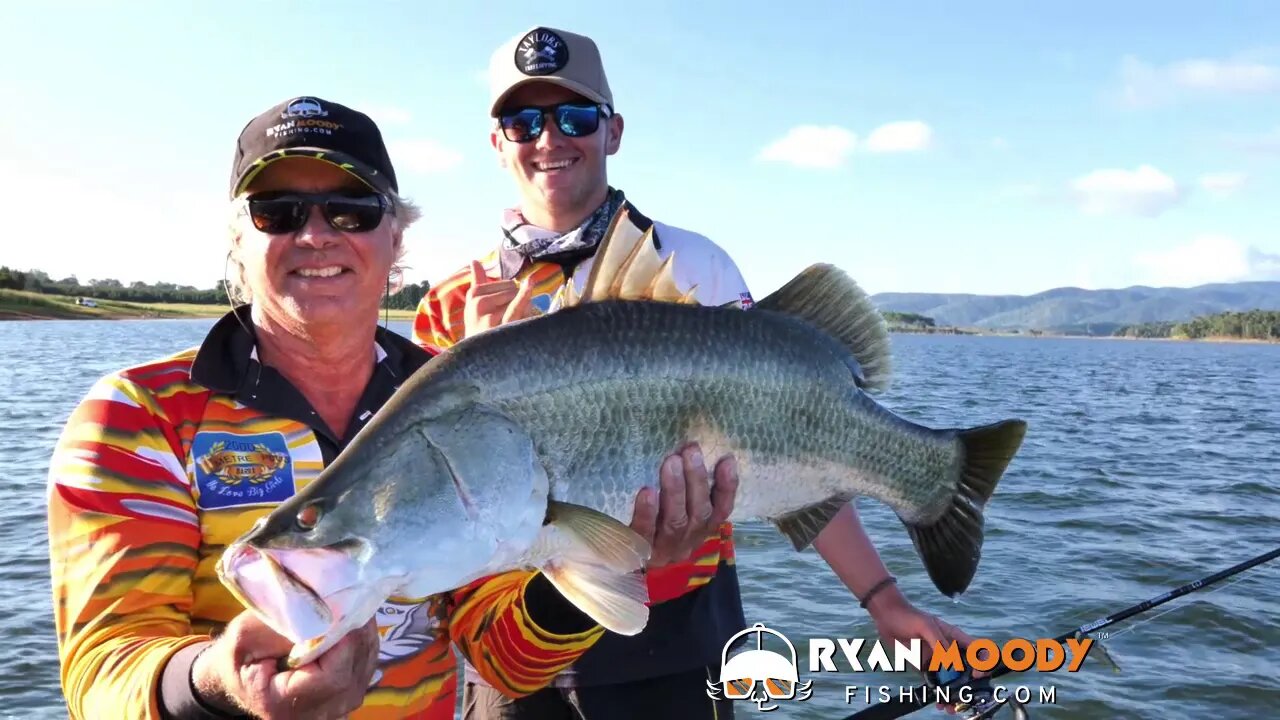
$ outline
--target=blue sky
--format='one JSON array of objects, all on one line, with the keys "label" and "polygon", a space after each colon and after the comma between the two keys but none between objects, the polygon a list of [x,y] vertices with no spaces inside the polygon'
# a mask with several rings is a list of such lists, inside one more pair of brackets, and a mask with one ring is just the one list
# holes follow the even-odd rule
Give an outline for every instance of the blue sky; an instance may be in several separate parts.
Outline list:
[{"label": "blue sky", "polygon": [[493,48],[536,23],[587,33],[600,44],[625,129],[621,151],[610,160],[610,177],[646,214],[705,233],[732,253],[758,297],[814,261],[838,263],[870,291],[1031,293],[1059,286],[1191,285],[1220,280],[1280,279],[1280,9],[1274,2],[1127,2],[856,3],[852,2],[526,3],[505,4],[332,2],[221,2],[185,10],[182,3],[27,3],[0,10],[7,41],[0,45],[0,187],[7,204],[0,263],[68,275],[211,285],[222,275],[226,244],[226,189],[236,134],[250,117],[292,95],[316,95],[369,111],[383,126],[405,193],[424,207],[426,218],[408,233],[410,279],[437,280],[497,242],[498,215],[516,196],[488,144],[486,67]]}]

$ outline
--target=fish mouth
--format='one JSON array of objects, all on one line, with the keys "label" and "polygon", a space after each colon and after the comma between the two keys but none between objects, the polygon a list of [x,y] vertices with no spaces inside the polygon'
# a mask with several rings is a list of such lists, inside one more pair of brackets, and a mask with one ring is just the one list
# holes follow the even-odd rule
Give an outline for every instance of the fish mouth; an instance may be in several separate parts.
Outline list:
[{"label": "fish mouth", "polygon": [[333,625],[334,616],[326,600],[271,550],[244,545],[230,547],[218,564],[218,573],[224,584],[243,606],[251,610],[274,631],[297,644],[325,636]]},{"label": "fish mouth", "polygon": [[302,579],[292,572],[287,565],[280,563],[269,553],[263,553],[263,558],[273,565],[275,569],[283,575],[283,579],[288,583],[293,590],[303,593],[317,606],[329,610],[324,600],[302,581]]}]

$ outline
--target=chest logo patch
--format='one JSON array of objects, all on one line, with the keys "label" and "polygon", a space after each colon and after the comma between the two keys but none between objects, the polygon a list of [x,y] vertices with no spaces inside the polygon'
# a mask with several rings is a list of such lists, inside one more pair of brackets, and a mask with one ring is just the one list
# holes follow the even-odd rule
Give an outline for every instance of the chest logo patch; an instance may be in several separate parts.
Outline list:
[{"label": "chest logo patch", "polygon": [[193,439],[194,472],[200,495],[199,506],[206,508],[222,508],[231,506],[279,502],[291,497],[295,491],[292,463],[285,438],[281,433],[275,432],[243,435],[223,432],[201,432]]}]

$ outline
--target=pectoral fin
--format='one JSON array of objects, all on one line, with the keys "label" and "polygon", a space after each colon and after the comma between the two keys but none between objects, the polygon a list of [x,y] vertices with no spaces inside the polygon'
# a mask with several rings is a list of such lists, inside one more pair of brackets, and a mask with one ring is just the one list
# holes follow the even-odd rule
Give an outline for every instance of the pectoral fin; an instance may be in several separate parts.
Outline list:
[{"label": "pectoral fin", "polygon": [[550,501],[547,522],[530,553],[530,564],[539,568],[563,596],[606,629],[624,635],[637,635],[645,626],[648,618],[647,587],[641,571],[650,553],[649,544],[630,528],[606,514],[581,506]]},{"label": "pectoral fin", "polygon": [[542,568],[543,573],[562,595],[603,627],[618,634],[630,636],[638,634],[646,626],[648,617],[647,588],[643,575],[637,571],[621,574],[604,566],[572,561],[551,561]]},{"label": "pectoral fin", "polygon": [[649,544],[634,530],[608,515],[587,507],[551,500],[548,504],[547,520],[538,542],[547,546],[539,549],[543,558],[571,558],[576,560],[601,564],[619,572],[627,572],[642,569],[651,552]]}]

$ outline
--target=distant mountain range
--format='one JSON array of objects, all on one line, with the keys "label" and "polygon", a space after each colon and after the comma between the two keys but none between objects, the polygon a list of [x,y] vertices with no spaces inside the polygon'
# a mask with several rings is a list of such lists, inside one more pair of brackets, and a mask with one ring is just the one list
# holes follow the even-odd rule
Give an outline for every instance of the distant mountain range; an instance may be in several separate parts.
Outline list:
[{"label": "distant mountain range", "polygon": [[1228,311],[1242,311],[1254,309],[1280,310],[1280,281],[1207,284],[1192,288],[1160,288],[1137,286],[1120,289],[1088,290],[1070,287],[1058,288],[1028,296],[924,293],[879,293],[871,297],[881,310],[920,314],[933,318],[938,325],[976,328],[1034,330],[1107,334],[1117,328],[1136,323],[1189,320],[1198,316]]}]

